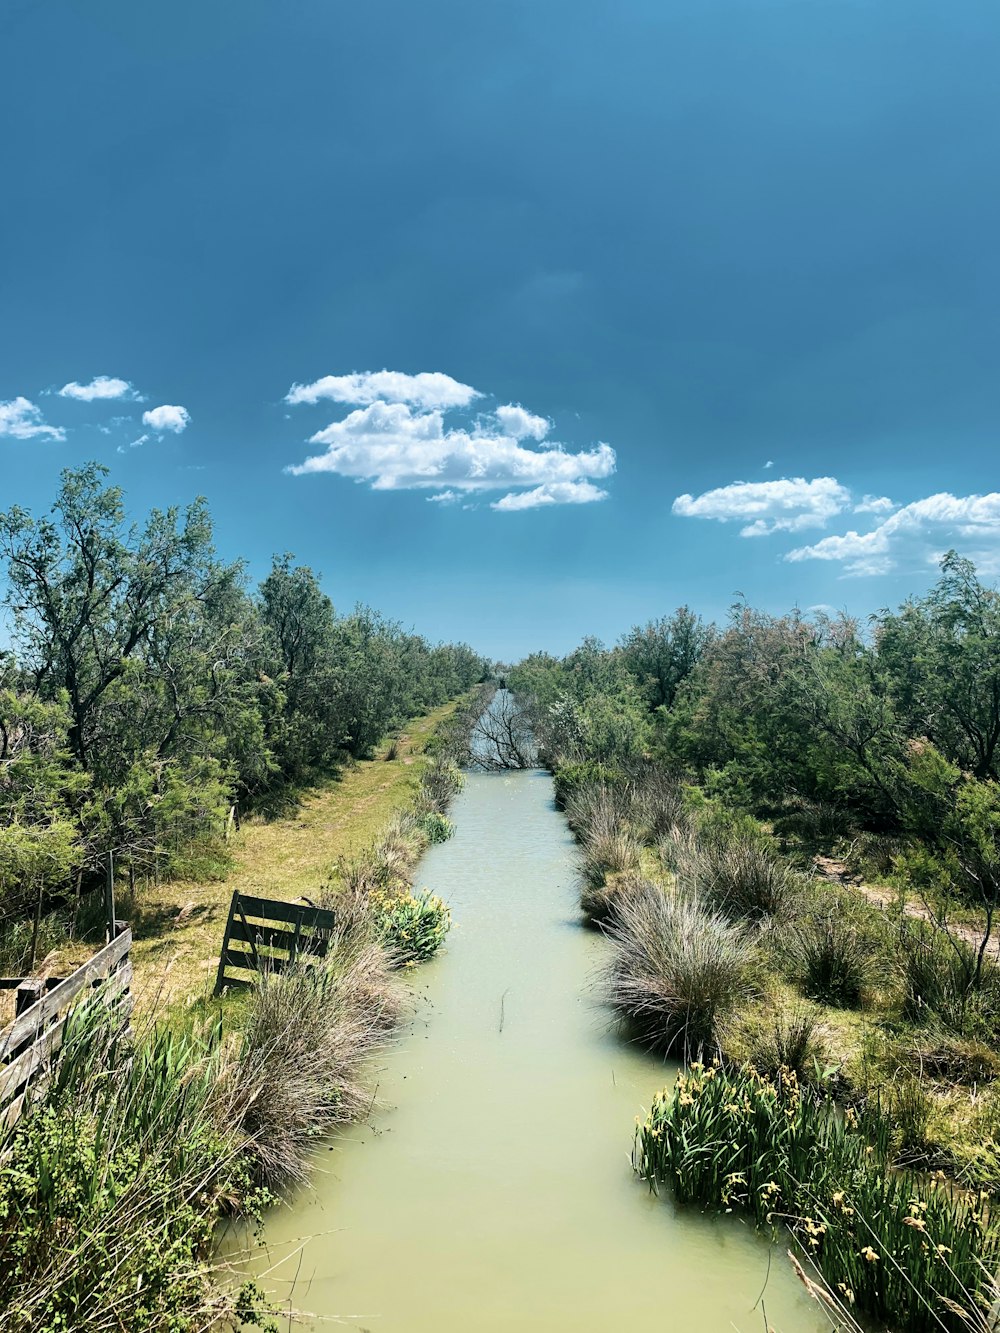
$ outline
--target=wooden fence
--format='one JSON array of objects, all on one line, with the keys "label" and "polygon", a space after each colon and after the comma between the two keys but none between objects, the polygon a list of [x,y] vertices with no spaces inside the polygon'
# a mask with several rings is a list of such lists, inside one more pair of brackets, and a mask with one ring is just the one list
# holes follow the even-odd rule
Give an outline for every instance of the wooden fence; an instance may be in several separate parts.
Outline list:
[{"label": "wooden fence", "polygon": [[0,1127],[9,1127],[19,1118],[29,1092],[37,1095],[48,1083],[52,1059],[61,1047],[67,1019],[75,1004],[97,991],[103,1002],[121,1014],[123,1024],[128,1021],[132,1005],[131,995],[132,965],[129,957],[133,934],[125,923],[115,921],[114,938],[88,961],[64,979],[20,979],[16,991],[16,1015],[13,1022],[0,1032]]},{"label": "wooden fence", "polygon": [[222,945],[215,989],[216,996],[228,987],[252,984],[254,974],[283,971],[297,960],[322,957],[326,955],[335,920],[333,911],[306,904],[297,904],[245,895],[237,891],[233,895]]}]

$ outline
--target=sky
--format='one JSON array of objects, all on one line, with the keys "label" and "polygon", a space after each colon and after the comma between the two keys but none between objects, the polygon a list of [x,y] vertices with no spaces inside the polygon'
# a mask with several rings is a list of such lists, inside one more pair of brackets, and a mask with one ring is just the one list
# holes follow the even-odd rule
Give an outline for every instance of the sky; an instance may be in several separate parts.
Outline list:
[{"label": "sky", "polygon": [[0,507],[49,508],[63,468],[101,461],[136,513],[207,496],[221,554],[245,559],[255,581],[281,551],[316,569],[340,610],[363,600],[435,639],[461,639],[505,661],[539,648],[563,653],[591,632],[607,639],[683,603],[720,619],[738,593],[770,612],[821,607],[864,615],[927,588],[941,553],[955,546],[992,579],[1000,572],[1000,6],[989,0],[389,0],[5,0],[0,7],[0,182]]}]

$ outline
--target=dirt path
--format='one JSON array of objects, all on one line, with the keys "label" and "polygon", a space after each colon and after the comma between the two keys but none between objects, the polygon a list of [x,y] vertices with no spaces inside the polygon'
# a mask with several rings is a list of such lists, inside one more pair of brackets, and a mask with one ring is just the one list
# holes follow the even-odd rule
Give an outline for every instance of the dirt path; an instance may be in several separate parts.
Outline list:
[{"label": "dirt path", "polygon": [[[855,889],[870,902],[884,909],[901,906],[899,894],[887,889],[866,884],[856,875],[852,873],[845,862],[832,857],[816,856],[814,864],[816,873],[831,882]],[[949,923],[948,928],[951,934],[978,951],[983,935],[972,926],[961,923]],[[902,904],[902,912],[909,917],[925,921],[933,925],[940,925],[934,915],[926,905],[917,900],[907,899]],[[990,945],[987,956],[1000,959],[1000,935]]]}]

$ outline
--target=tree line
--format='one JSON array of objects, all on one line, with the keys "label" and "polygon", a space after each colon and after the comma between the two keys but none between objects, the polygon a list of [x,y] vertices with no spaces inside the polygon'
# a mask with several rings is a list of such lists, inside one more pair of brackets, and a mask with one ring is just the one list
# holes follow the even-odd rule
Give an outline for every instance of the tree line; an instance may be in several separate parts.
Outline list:
[{"label": "tree line", "polygon": [[705,622],[688,608],[630,630],[611,648],[591,638],[563,659],[537,653],[508,671],[508,682],[530,709],[534,728],[550,765],[560,771],[563,788],[592,777],[609,779],[641,761],[654,763],[686,779],[710,800],[768,821],[778,833],[829,847],[838,841],[884,853],[884,866],[932,896],[955,894],[991,913],[1000,893],[1000,592],[981,581],[972,562],[950,551],[941,562],[939,577],[927,593],[877,613],[865,624],[846,615],[771,615],[739,601],[722,627]]},{"label": "tree line", "polygon": [[367,756],[386,731],[468,689],[484,676],[485,662],[465,644],[433,644],[364,606],[339,615],[313,571],[282,554],[257,589],[250,589],[243,562],[222,560],[214,548],[211,517],[206,502],[151,512],[142,522],[129,521],[121,489],[108,483],[106,469],[95,464],[65,472],[52,510],[39,518],[16,506],[0,515],[0,568],[6,584],[7,643],[0,653],[0,931],[13,927],[43,903],[72,897],[105,871],[110,853],[131,876],[196,874],[215,858],[231,806],[265,808],[354,758]]}]

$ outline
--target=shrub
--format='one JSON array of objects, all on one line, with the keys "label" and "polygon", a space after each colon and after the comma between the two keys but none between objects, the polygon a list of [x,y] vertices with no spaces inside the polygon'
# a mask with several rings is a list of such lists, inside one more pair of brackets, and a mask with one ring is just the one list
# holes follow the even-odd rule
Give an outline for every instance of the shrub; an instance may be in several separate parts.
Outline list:
[{"label": "shrub", "polygon": [[820,1012],[809,1006],[799,1005],[792,1009],[772,1015],[770,1022],[757,1026],[751,1025],[747,1035],[749,1039],[749,1049],[746,1054],[746,1062],[764,1077],[776,1078],[784,1071],[792,1071],[802,1083],[814,1082],[826,1072],[828,1057],[823,1038]]},{"label": "shrub", "polygon": [[637,1130],[633,1163],[650,1184],[668,1182],[679,1200],[726,1211],[744,1210],[762,1227],[784,1222],[790,1229],[800,1252],[849,1306],[904,1333],[964,1333],[987,1326],[982,1312],[993,1298],[992,1274],[1000,1257],[998,1227],[983,1216],[978,1199],[904,1170],[890,1170],[890,1140],[884,1121],[872,1119],[863,1133],[852,1114],[840,1115],[829,1097],[804,1089],[791,1072],[771,1081],[748,1069],[732,1072],[696,1065],[678,1077],[674,1089],[658,1094],[644,1123]]},{"label": "shrub", "polygon": [[420,827],[430,844],[438,844],[446,841],[452,837],[455,831],[453,823],[444,815],[433,809],[419,819]]},{"label": "shrub", "polygon": [[872,979],[878,948],[874,939],[854,922],[832,910],[805,918],[796,929],[791,946],[794,965],[805,994],[809,999],[841,1008],[855,1008],[860,1005],[864,994]]},{"label": "shrub", "polygon": [[74,1328],[113,1333],[125,1328],[170,1333],[195,1333],[231,1313],[235,1297],[213,1288],[208,1263],[216,1222],[235,1202],[252,1211],[262,1200],[252,1189],[238,1125],[217,1114],[213,1100],[224,1052],[219,1028],[188,1035],[159,1031],[135,1043],[114,1030],[105,1009],[82,1007],[72,1016],[48,1096],[32,1103],[0,1148],[0,1308],[7,1333],[57,1333]]},{"label": "shrub", "polygon": [[568,824],[576,836],[583,844],[604,839],[629,829],[630,801],[629,793],[623,788],[604,784],[583,786],[567,800],[565,811]]},{"label": "shrub", "polygon": [[757,921],[785,916],[799,878],[793,870],[779,858],[762,837],[744,832],[729,835],[715,834],[697,842],[693,855],[682,856],[678,864],[678,875],[696,886],[707,905],[732,920]]},{"label": "shrub", "polygon": [[554,800],[558,808],[565,810],[571,797],[589,787],[610,787],[621,781],[621,775],[618,770],[593,761],[585,761],[574,763],[567,763],[557,768],[554,774]]},{"label": "shrub", "polygon": [[935,1024],[958,1036],[991,1040],[1000,1024],[1000,971],[987,961],[977,977],[976,951],[962,939],[923,923],[907,922],[900,936],[904,983],[904,1017],[918,1024]]},{"label": "shrub", "polygon": [[251,992],[237,1049],[223,1067],[214,1099],[220,1122],[239,1126],[257,1179],[272,1188],[289,1180],[304,1180],[313,1140],[333,1127],[356,1118],[371,1102],[359,1076],[364,1060],[382,1044],[401,1011],[401,992],[391,976],[391,962],[384,947],[376,939],[348,941],[339,936],[322,964],[268,975]]},{"label": "shrub", "polygon": [[693,1053],[718,1048],[724,1024],[753,990],[755,957],[752,940],[745,930],[703,907],[695,897],[668,894],[647,881],[619,901],[607,931],[616,947],[604,981],[610,1003],[633,1024],[641,1038],[665,1052],[680,1050]]},{"label": "shrub", "polygon": [[633,870],[620,873],[611,873],[597,884],[584,880],[580,895],[580,904],[587,921],[593,924],[603,925],[612,919],[622,899],[629,894],[646,891],[649,882]]},{"label": "shrub", "polygon": [[407,889],[404,893],[373,894],[372,908],[377,930],[397,965],[410,965],[429,959],[443,943],[451,927],[450,910],[441,898],[426,891],[417,892]]},{"label": "shrub", "polygon": [[581,866],[585,889],[601,889],[606,879],[613,876],[638,872],[641,864],[641,846],[625,829],[597,836],[584,841]]}]

